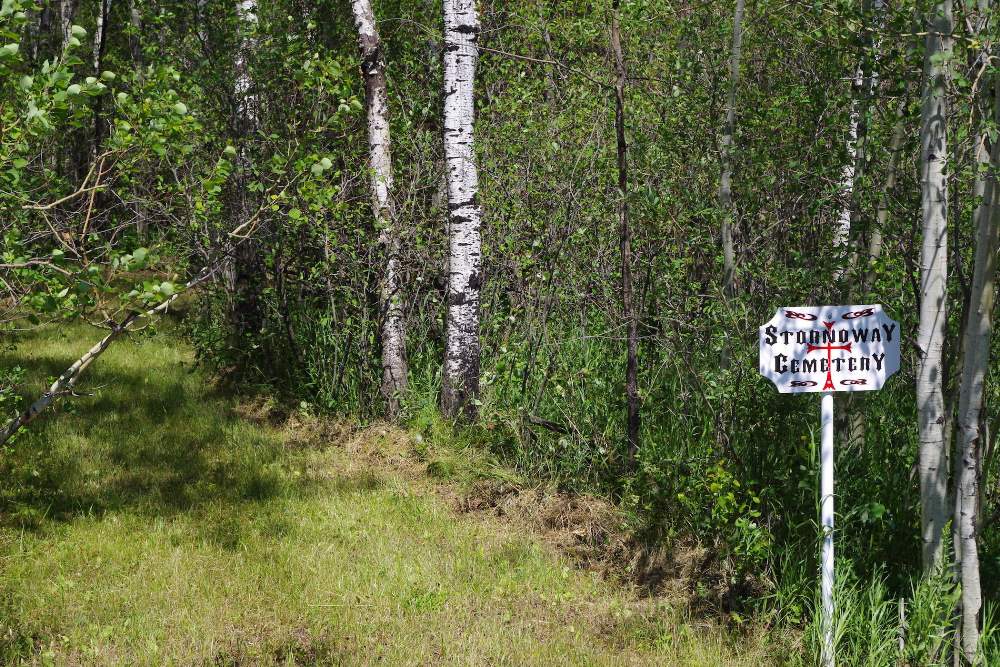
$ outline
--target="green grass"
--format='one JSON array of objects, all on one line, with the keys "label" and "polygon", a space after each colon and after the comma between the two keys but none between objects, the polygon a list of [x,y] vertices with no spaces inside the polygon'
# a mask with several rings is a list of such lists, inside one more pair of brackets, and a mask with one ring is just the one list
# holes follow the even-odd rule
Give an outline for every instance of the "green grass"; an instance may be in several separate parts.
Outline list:
[{"label": "green grass", "polygon": [[[304,446],[295,428],[250,422],[240,417],[233,402],[194,367],[191,350],[169,332],[120,343],[97,362],[78,388],[92,395],[71,398],[0,454],[0,660],[5,664],[239,665],[276,664],[775,664],[761,636],[742,633],[731,637],[705,623],[687,620],[676,607],[646,601],[573,567],[529,535],[499,521],[454,514],[440,497],[387,468],[373,466],[338,439]],[[31,335],[0,354],[0,363],[24,366],[36,392],[99,334],[82,326],[63,332]]]}]

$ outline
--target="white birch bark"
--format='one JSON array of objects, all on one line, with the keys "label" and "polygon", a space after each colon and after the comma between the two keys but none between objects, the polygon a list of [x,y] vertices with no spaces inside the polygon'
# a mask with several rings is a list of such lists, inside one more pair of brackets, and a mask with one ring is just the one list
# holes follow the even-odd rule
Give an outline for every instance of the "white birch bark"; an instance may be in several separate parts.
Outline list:
[{"label": "white birch bark", "polygon": [[444,141],[448,198],[449,261],[447,299],[447,329],[442,394],[442,409],[447,416],[474,419],[477,414],[480,362],[479,319],[480,289],[482,283],[481,248],[481,210],[478,195],[478,174],[474,143],[474,83],[478,54],[479,20],[474,0],[444,0]]},{"label": "white birch bark", "polygon": [[849,252],[851,229],[858,215],[855,187],[857,179],[861,174],[866,162],[865,137],[862,131],[864,118],[867,114],[870,97],[877,84],[878,76],[874,64],[868,69],[865,64],[868,48],[878,51],[879,45],[884,4],[883,0],[863,3],[866,10],[873,7],[875,11],[875,21],[870,31],[875,34],[874,38],[866,37],[852,83],[852,96],[846,147],[848,156],[842,170],[838,188],[842,203],[836,223],[833,244],[837,265],[834,271],[834,282],[839,283],[846,273],[856,265],[857,252]]},{"label": "white birch bark", "polygon": [[256,116],[257,102],[249,66],[249,54],[254,51],[256,44],[255,33],[258,21],[256,0],[237,0],[237,14],[239,19],[241,32],[240,46],[237,50],[235,60],[236,79],[234,92],[237,104],[238,121],[241,125],[241,131],[246,132],[251,128],[256,127]]},{"label": "white birch bark", "polygon": [[[972,193],[978,202],[974,215],[976,246],[968,316],[963,337],[963,365],[959,388],[958,427],[959,435],[956,470],[954,530],[955,538],[956,565],[961,583],[961,651],[966,661],[975,664],[980,634],[979,625],[982,604],[982,591],[978,553],[978,521],[982,452],[980,422],[982,414],[985,379],[989,368],[995,288],[996,255],[998,244],[997,203],[998,188],[996,170],[1000,164],[1000,141],[994,141],[991,152],[987,150],[986,122],[989,117],[990,94],[980,94],[981,112],[975,147],[977,171]],[[984,41],[978,61],[981,90],[988,92],[990,75],[984,76],[992,48],[988,38]],[[990,0],[979,0],[974,27],[978,36],[986,26],[990,10]],[[992,102],[994,123],[1000,122],[1000,88],[996,88]]]},{"label": "white birch bark", "polygon": [[407,386],[407,369],[405,355],[405,334],[402,305],[402,289],[400,273],[400,238],[393,199],[393,179],[385,59],[370,0],[353,0],[352,5],[357,30],[362,72],[365,82],[370,160],[370,174],[374,213],[380,230],[379,241],[385,251],[385,265],[380,287],[383,378],[381,389],[386,403],[388,416],[395,418],[398,414],[400,398]]},{"label": "white birch bark", "polygon": [[922,558],[925,571],[932,571],[942,557],[943,531],[949,515],[947,504],[948,469],[946,451],[942,356],[946,331],[947,233],[948,196],[946,168],[947,156],[947,85],[949,80],[953,21],[951,0],[940,0],[932,11],[926,41],[926,72],[921,131],[922,246],[920,259],[921,275],[920,286],[921,296],[917,342],[919,356],[916,385],[919,420],[919,460],[923,543]]},{"label": "white birch bark", "polygon": [[73,20],[76,9],[76,0],[60,0],[60,25],[62,37],[62,48],[64,52],[69,46],[69,42],[72,36],[72,30]]},{"label": "white birch bark", "polygon": [[104,48],[106,25],[111,8],[111,0],[101,0],[100,6],[96,20],[96,24],[92,55],[93,69],[99,77],[101,70],[101,64]]},{"label": "white birch bark", "polygon": [[210,277],[214,271],[207,267],[181,289],[156,306],[144,311],[137,311],[130,314],[120,323],[115,324],[109,333],[66,369],[28,409],[7,423],[0,432],[0,447],[9,441],[15,434],[34,420],[56,401],[59,396],[71,392],[79,379],[90,365],[98,358],[121,336],[138,321],[167,311],[169,307],[180,295],[202,283]]}]

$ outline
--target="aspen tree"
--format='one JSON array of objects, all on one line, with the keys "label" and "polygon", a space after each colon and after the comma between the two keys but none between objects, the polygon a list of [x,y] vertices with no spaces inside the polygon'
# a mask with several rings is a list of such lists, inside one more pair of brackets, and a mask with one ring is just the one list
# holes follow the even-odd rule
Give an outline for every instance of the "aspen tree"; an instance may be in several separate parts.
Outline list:
[{"label": "aspen tree", "polygon": [[479,19],[474,0],[444,0],[444,121],[443,126],[448,203],[448,227],[449,249],[446,338],[442,394],[442,410],[447,416],[475,419],[478,413],[480,358],[479,323],[480,288],[482,284],[481,229],[482,213],[478,195],[478,174],[474,140],[474,83],[478,55]]},{"label": "aspen tree", "polygon": [[916,391],[918,414],[920,490],[921,494],[922,560],[925,571],[932,571],[941,560],[944,528],[949,516],[947,505],[948,468],[946,451],[942,361],[947,315],[947,230],[948,196],[946,168],[948,107],[946,98],[950,69],[953,21],[951,0],[939,0],[929,19],[926,41],[926,71],[922,107],[921,144],[922,238],[920,260],[920,308],[917,340],[918,356]]},{"label": "aspen tree", "polygon": [[77,0],[60,0],[59,8],[60,12],[60,24],[62,39],[61,43],[63,51],[67,50],[72,34],[72,30],[73,22],[77,7]]},{"label": "aspen tree", "polygon": [[402,289],[399,264],[400,242],[394,203],[392,198],[393,182],[388,101],[384,54],[370,0],[354,0],[352,4],[365,85],[370,159],[370,180],[375,217],[380,231],[379,242],[385,250],[385,265],[380,286],[382,349],[382,392],[390,417],[398,415],[400,397],[407,387],[407,368],[405,356],[405,333],[402,308]]},{"label": "aspen tree", "polygon": [[[102,67],[107,39],[108,23],[112,4],[111,0],[101,0],[96,23],[92,56],[92,62],[95,76],[100,77],[102,73]],[[105,124],[103,118],[103,96],[98,96],[94,102],[94,134],[92,146],[92,159],[96,158],[100,150],[105,131]]]},{"label": "aspen tree", "polygon": [[[996,170],[1000,164],[1000,141],[994,140],[991,150],[987,148],[987,122],[992,87],[993,124],[1000,124],[1000,87],[994,76],[984,76],[988,68],[992,45],[987,38],[976,63],[983,91],[980,95],[980,122],[974,147],[977,170],[972,195],[979,201],[974,213],[976,236],[975,256],[968,315],[962,342],[963,364],[959,388],[958,425],[958,442],[955,471],[955,512],[953,522],[957,566],[961,587],[961,651],[966,661],[975,662],[979,640],[979,620],[982,603],[978,543],[979,488],[981,481],[981,441],[980,422],[983,406],[984,385],[989,366],[995,287],[996,256],[998,243]],[[980,0],[973,25],[977,34],[984,32],[990,13],[990,0]]]},{"label": "aspen tree", "polygon": [[848,157],[842,169],[838,188],[842,196],[842,204],[838,214],[833,245],[836,252],[837,264],[834,272],[835,282],[839,282],[856,264],[857,252],[850,248],[852,228],[859,216],[859,208],[855,182],[862,177],[866,164],[867,118],[870,99],[878,78],[873,63],[869,63],[869,52],[878,48],[884,4],[882,0],[864,0],[863,5],[865,19],[874,7],[875,19],[872,26],[863,28],[864,34],[857,67],[853,79],[851,105],[846,146]]}]

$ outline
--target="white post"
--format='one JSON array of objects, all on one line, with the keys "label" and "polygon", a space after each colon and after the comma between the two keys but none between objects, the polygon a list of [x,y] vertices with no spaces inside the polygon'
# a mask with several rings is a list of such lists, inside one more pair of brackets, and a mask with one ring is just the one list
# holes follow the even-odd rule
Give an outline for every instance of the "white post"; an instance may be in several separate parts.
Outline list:
[{"label": "white post", "polygon": [[834,573],[834,548],[833,539],[834,517],[834,405],[832,392],[824,392],[822,396],[821,409],[821,522],[823,533],[821,564],[822,622],[823,641],[821,667],[835,667],[833,619],[834,605],[833,595]]}]

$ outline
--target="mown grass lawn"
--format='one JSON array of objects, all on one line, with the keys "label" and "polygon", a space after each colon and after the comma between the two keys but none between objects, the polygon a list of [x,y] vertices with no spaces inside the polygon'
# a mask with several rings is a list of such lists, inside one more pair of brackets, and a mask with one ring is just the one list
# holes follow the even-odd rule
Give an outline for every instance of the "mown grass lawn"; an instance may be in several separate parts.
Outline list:
[{"label": "mown grass lawn", "polygon": [[[58,411],[43,418],[0,455],[0,653],[3,664],[187,665],[330,664],[776,664],[763,636],[728,635],[703,623],[688,620],[666,603],[650,602],[572,566],[523,531],[495,520],[455,515],[440,498],[387,469],[354,460],[351,450],[335,440],[303,446],[293,428],[247,421],[195,365],[191,350],[170,332],[123,342],[98,361],[78,389],[92,394],[64,401]],[[101,334],[83,326],[24,338],[0,352],[0,363],[25,367],[37,391]]]}]

